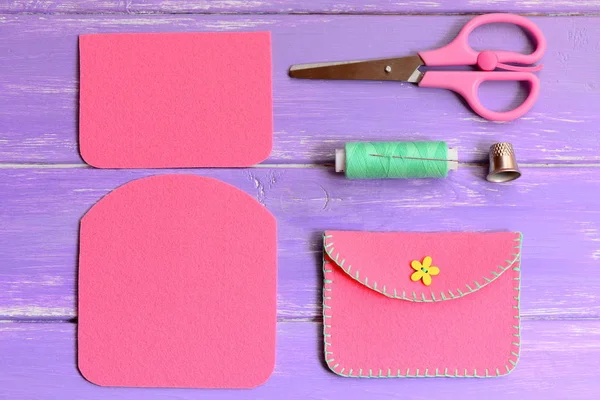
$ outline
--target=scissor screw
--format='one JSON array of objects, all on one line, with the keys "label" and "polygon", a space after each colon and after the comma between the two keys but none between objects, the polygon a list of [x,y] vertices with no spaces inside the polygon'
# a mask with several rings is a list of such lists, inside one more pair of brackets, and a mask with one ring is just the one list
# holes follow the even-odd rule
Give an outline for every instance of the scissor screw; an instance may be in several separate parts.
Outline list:
[{"label": "scissor screw", "polygon": [[385,68],[385,72],[388,73],[390,73],[392,70],[391,66],[386,66]]}]

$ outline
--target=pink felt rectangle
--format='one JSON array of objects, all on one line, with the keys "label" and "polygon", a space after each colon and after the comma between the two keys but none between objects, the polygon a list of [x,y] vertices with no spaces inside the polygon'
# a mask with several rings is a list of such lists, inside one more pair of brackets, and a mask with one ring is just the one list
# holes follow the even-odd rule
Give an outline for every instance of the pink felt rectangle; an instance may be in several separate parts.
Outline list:
[{"label": "pink felt rectangle", "polygon": [[[509,374],[517,364],[520,352],[520,317],[519,312],[521,235],[517,233],[388,233],[329,231],[324,234],[324,324],[325,358],[330,369],[339,375],[350,377],[488,377]],[[425,257],[431,257],[432,264],[425,269],[432,272],[430,286],[412,278]],[[434,274],[432,267],[437,267],[440,273]]]},{"label": "pink felt rectangle", "polygon": [[271,51],[269,32],[228,32],[224,33],[173,33],[93,34],[80,36],[80,124],[79,141],[81,155],[88,164],[101,168],[226,167],[246,167],[260,162],[267,158],[271,150],[273,125],[272,118]]}]

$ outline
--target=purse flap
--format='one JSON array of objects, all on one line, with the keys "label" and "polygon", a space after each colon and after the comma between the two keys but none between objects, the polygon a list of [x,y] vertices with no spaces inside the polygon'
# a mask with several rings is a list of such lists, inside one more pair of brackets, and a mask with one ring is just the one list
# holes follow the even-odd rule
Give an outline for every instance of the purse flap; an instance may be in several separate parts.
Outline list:
[{"label": "purse flap", "polygon": [[451,300],[468,295],[492,283],[520,259],[522,234],[515,232],[496,232],[492,233],[470,232],[419,233],[393,232],[326,231],[324,235],[324,250],[327,256],[352,278],[373,290],[391,298],[417,302],[427,302]]}]

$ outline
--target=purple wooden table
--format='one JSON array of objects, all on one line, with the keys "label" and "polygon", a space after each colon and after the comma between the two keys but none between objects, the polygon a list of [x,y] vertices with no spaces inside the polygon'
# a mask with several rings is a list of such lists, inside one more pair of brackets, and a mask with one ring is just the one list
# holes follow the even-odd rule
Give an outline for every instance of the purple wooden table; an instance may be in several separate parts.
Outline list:
[{"label": "purple wooden table", "polygon": [[[449,398],[598,399],[600,395],[600,203],[597,187],[600,183],[600,21],[600,0],[434,0],[430,1],[356,0],[173,1],[61,0],[52,1],[0,0],[0,399],[191,399],[195,398],[254,399],[404,399]],[[78,373],[75,361],[77,228],[79,219],[93,203],[114,188],[130,180],[167,171],[137,170],[95,170],[84,165],[77,151],[77,34],[96,32],[183,31],[229,31],[234,30],[269,30],[273,32],[275,141],[273,154],[265,163],[252,169],[169,171],[194,173],[219,178],[257,197],[280,221],[277,368],[266,385],[250,391],[165,390],[101,388],[85,381]],[[521,230],[525,236],[522,290],[523,349],[519,367],[508,377],[487,380],[455,379],[354,380],[339,377],[327,371],[321,356],[320,277],[320,232],[326,229],[405,230]],[[285,73],[289,65],[300,62],[391,56],[435,47],[450,40],[473,12],[510,11],[531,15],[550,42],[541,74],[542,96],[532,112],[520,120],[509,124],[488,123],[473,115],[452,93],[377,82],[311,82],[290,80]],[[334,149],[347,140],[395,140],[445,140],[459,149],[464,166],[445,180],[352,182],[333,174],[330,165]],[[486,183],[484,161],[489,144],[502,140],[514,143],[523,172],[523,178],[506,186]],[[495,26],[478,30],[472,45],[524,51],[530,46],[518,30]],[[516,85],[482,87],[482,95],[487,106],[502,108],[524,96]]]}]

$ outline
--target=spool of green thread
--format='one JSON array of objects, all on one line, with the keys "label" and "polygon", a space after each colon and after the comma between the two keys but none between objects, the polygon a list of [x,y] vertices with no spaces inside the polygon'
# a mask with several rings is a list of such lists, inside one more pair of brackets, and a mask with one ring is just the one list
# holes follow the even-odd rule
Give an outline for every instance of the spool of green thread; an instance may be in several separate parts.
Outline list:
[{"label": "spool of green thread", "polygon": [[458,155],[456,150],[449,148],[445,142],[433,141],[429,142],[360,142],[346,143],[345,150],[336,149],[336,172],[345,171],[346,177],[350,179],[413,178],[445,178],[450,170],[456,170],[458,166]]}]

